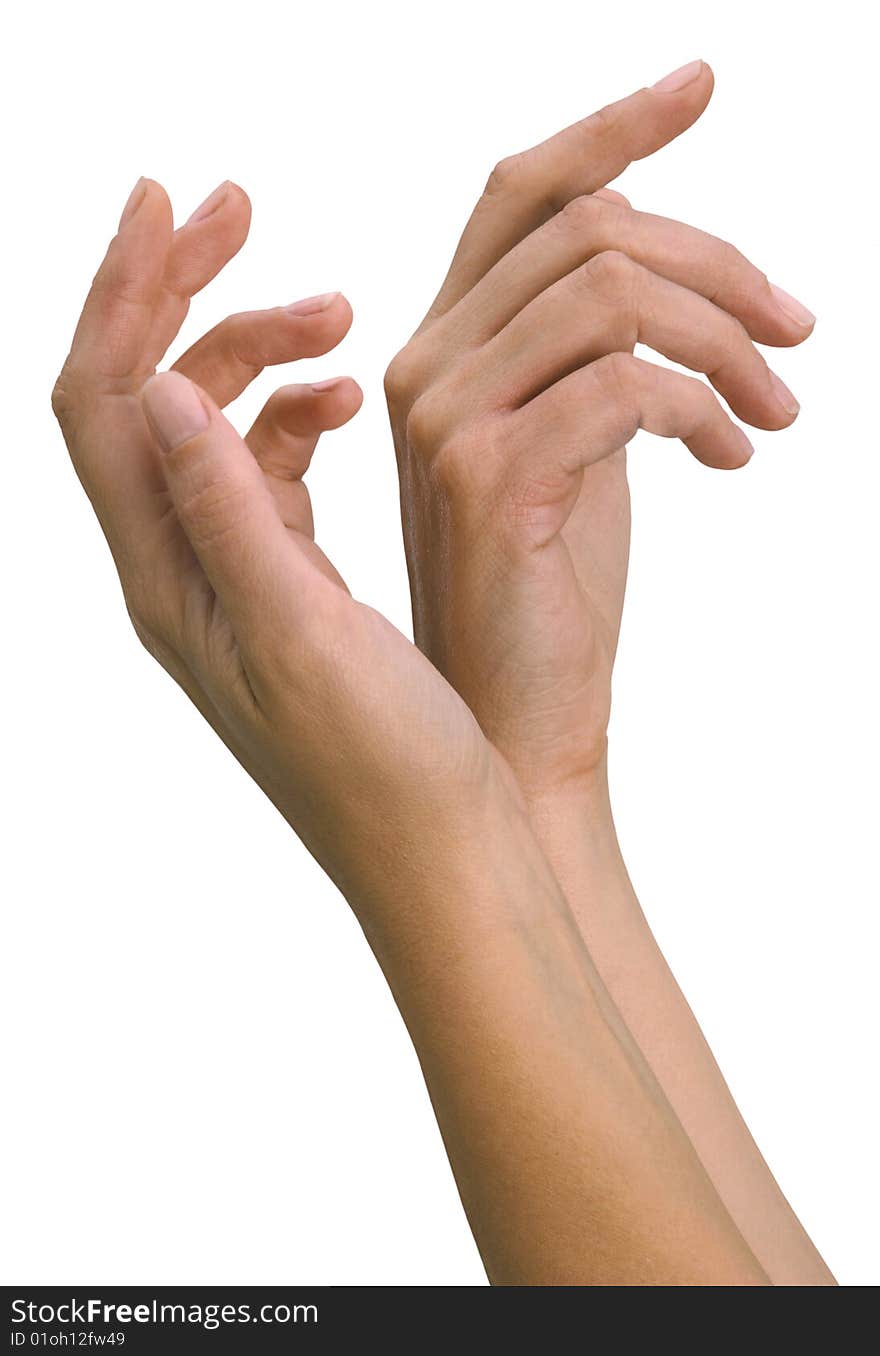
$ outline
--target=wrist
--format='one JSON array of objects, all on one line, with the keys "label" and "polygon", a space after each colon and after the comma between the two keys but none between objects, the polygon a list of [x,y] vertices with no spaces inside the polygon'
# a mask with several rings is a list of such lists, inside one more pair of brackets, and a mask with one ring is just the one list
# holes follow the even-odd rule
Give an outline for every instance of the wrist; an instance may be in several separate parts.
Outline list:
[{"label": "wrist", "polygon": [[523,794],[531,827],[573,912],[583,927],[599,911],[641,916],[640,907],[630,881],[618,838],[612,809],[607,771],[607,761],[604,756],[589,776],[559,784],[526,789]]},{"label": "wrist", "polygon": [[430,964],[441,963],[443,956],[469,948],[490,952],[499,935],[513,931],[524,935],[545,925],[535,913],[535,901],[561,915],[567,912],[559,885],[534,832],[526,804],[514,776],[502,758],[492,749],[483,779],[462,789],[454,798],[435,801],[421,816],[418,831],[408,831],[405,842],[383,842],[365,863],[361,856],[356,876],[342,888],[384,970],[396,969],[402,959],[408,968],[416,955],[430,958]]},{"label": "wrist", "polygon": [[[272,796],[290,826],[341,892],[364,928],[387,925],[404,932],[415,913],[434,908],[460,888],[472,862],[478,862],[488,845],[489,825],[498,823],[515,799],[498,785],[488,756],[478,760],[481,766],[436,769],[432,777],[427,771],[396,766],[392,777],[381,777],[373,769],[332,764],[317,786],[310,786],[307,800],[298,788],[294,797]],[[524,806],[520,812],[524,823],[528,820]]]},{"label": "wrist", "polygon": [[617,841],[609,788],[607,749],[603,749],[592,762],[575,776],[560,779],[538,776],[533,771],[527,776],[518,776],[522,797],[531,822],[540,836],[549,832],[553,826],[597,846]]}]

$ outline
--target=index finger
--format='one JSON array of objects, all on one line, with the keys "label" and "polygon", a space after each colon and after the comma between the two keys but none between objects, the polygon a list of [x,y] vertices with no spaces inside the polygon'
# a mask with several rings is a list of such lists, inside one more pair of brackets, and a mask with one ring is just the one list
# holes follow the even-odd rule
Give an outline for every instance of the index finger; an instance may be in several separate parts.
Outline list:
[{"label": "index finger", "polygon": [[79,319],[65,367],[90,387],[111,392],[135,392],[143,381],[144,354],[162,282],[173,231],[171,205],[163,188],[156,181],[140,179],[123,213],[119,228],[96,274]]},{"label": "index finger", "polygon": [[620,175],[633,162],[654,153],[693,125],[708,104],[715,83],[710,67],[696,60],[655,84],[601,109],[531,149],[501,161],[492,173],[460,240],[448,274],[427,318],[432,319],[448,310],[511,248],[577,196],[593,193]]}]

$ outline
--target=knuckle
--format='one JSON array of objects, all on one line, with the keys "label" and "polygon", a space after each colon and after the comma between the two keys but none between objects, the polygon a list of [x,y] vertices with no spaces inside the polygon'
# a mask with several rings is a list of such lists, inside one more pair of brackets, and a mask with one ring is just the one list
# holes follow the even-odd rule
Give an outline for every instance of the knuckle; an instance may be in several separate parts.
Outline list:
[{"label": "knuckle", "polygon": [[134,631],[142,646],[165,667],[169,649],[169,643],[166,634],[166,618],[161,614],[155,592],[142,582],[129,580],[123,589],[126,608]]},{"label": "knuckle", "polygon": [[211,361],[236,365],[256,375],[268,364],[269,356],[266,352],[265,338],[258,325],[254,324],[254,314],[246,312],[237,312],[226,316],[196,342],[192,349],[205,356],[210,355]]},{"label": "knuckle", "polygon": [[767,274],[750,263],[747,265],[753,274],[757,288],[766,295],[771,293],[771,283]]},{"label": "knuckle", "polygon": [[223,478],[201,480],[182,495],[177,504],[178,513],[197,549],[214,546],[235,531],[240,520],[244,502],[243,492],[235,485]]},{"label": "knuckle", "polygon": [[138,259],[128,257],[118,248],[118,235],[113,242],[103,263],[93,278],[91,294],[103,308],[115,306],[120,304],[145,309],[149,304],[144,292],[142,265]]},{"label": "knuckle", "polygon": [[728,274],[739,275],[748,272],[753,272],[753,267],[742,252],[731,242],[727,240],[721,240],[721,266]]},{"label": "knuckle", "polygon": [[595,150],[595,141],[606,141],[617,137],[620,129],[620,110],[612,104],[600,108],[584,119],[580,125],[582,134],[591,150]]},{"label": "knuckle", "polygon": [[638,341],[640,324],[645,305],[643,282],[646,271],[621,250],[605,250],[593,257],[588,266],[591,292],[606,309],[608,314],[609,334],[616,338],[615,348],[632,349]]},{"label": "knuckle", "polygon": [[460,429],[441,443],[430,462],[429,476],[432,487],[450,500],[466,504],[472,502],[482,487],[482,478],[480,470],[484,463],[477,446],[477,437],[474,430]]},{"label": "knuckle", "polygon": [[593,363],[593,374],[601,396],[615,413],[622,441],[626,442],[632,437],[640,425],[642,416],[643,384],[646,374],[644,364],[630,352],[612,352]]},{"label": "knuckle", "polygon": [[60,424],[64,424],[71,410],[72,404],[69,387],[60,376],[54,384],[51,395],[51,407],[56,419]]},{"label": "knuckle", "polygon": [[769,277],[760,270],[733,244],[726,240],[720,240],[715,271],[715,284],[708,299],[715,301],[723,288],[727,307],[746,308],[758,296],[766,296],[770,289]]},{"label": "knuckle", "polygon": [[427,478],[434,495],[454,509],[454,521],[467,529],[485,530],[502,502],[510,468],[507,446],[497,420],[490,418],[459,428],[444,439],[427,468]]},{"label": "knuckle", "polygon": [[554,220],[563,231],[580,238],[593,232],[605,215],[605,205],[601,199],[585,194],[576,197],[568,201],[557,215]]},{"label": "knuckle", "polygon": [[79,402],[79,382],[66,361],[55,381],[51,395],[51,408],[57,420],[62,427],[68,422]]},{"label": "knuckle", "polygon": [[600,387],[616,402],[622,403],[628,406],[632,403],[640,370],[639,360],[630,353],[618,351],[603,356],[593,364],[594,376]]},{"label": "knuckle", "polygon": [[528,160],[526,152],[519,152],[503,158],[493,167],[486,184],[485,193],[490,196],[518,191],[528,174]]},{"label": "knuckle", "polygon": [[609,338],[615,347],[630,348],[637,342],[640,310],[639,287],[640,268],[630,257],[620,250],[602,250],[585,262],[576,272],[575,284],[585,288],[593,302],[597,302],[605,312],[609,330]]},{"label": "knuckle", "polygon": [[683,374],[685,380],[688,384],[688,392],[691,398],[702,410],[707,417],[711,417],[720,408],[718,400],[713,390],[706,382],[696,375]]},{"label": "knuckle", "polygon": [[590,282],[610,291],[614,300],[622,299],[632,293],[637,272],[637,266],[631,258],[621,250],[607,249],[595,254],[584,266],[585,274]]},{"label": "knuckle", "polygon": [[710,370],[705,374],[711,377],[719,374],[731,362],[747,362],[756,352],[746,326],[736,317],[724,312],[723,321],[718,338],[718,344],[714,356],[715,360],[710,364]]},{"label": "knuckle", "polygon": [[239,350],[248,330],[248,316],[243,312],[228,315],[218,323],[213,333],[214,339],[220,349],[236,358],[240,358]]},{"label": "knuckle", "polygon": [[744,322],[737,317],[731,315],[729,328],[730,332],[730,338],[732,346],[737,349],[747,349],[751,351],[753,347],[752,339]]},{"label": "knuckle", "polygon": [[440,402],[435,393],[429,391],[421,394],[414,400],[407,415],[406,424],[406,435],[407,443],[415,452],[429,455],[441,443],[445,423],[444,412]]},{"label": "knuckle", "polygon": [[384,375],[384,388],[387,402],[393,408],[406,405],[414,401],[422,383],[423,365],[415,350],[414,346],[411,342],[398,352],[388,365]]},{"label": "knuckle", "polygon": [[136,636],[142,646],[153,658],[160,659],[160,654],[163,648],[158,638],[156,629],[150,622],[149,618],[132,601],[127,601],[127,608],[130,621]]}]

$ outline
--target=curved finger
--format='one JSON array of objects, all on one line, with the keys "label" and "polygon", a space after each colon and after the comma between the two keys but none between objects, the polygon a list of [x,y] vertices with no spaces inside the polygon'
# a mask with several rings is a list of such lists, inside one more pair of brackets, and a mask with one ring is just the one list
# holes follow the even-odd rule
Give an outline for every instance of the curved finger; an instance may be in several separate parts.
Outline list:
[{"label": "curved finger", "polygon": [[620,175],[630,163],[656,152],[690,127],[703,112],[711,96],[714,78],[706,62],[696,61],[658,82],[602,109],[537,146],[501,162],[495,169],[464,231],[447,277],[428,315],[433,318],[449,309],[500,259],[522,239],[574,197],[593,193]]},{"label": "curved finger", "polygon": [[520,519],[536,528],[533,544],[541,544],[560,530],[576,502],[584,470],[624,446],[639,429],[682,440],[696,458],[710,467],[733,470],[746,464],[754,451],[745,434],[729,417],[712,391],[699,379],[650,363],[627,353],[614,353],[572,373],[532,400],[508,419],[506,442],[513,455],[506,478],[522,514]]},{"label": "curved finger", "polygon": [[353,417],[363,402],[363,392],[351,377],[340,377],[311,385],[287,385],[275,391],[260,412],[245,440],[265,475],[284,523],[310,536],[315,534],[309,497],[302,481],[322,432],[340,427]]},{"label": "curved finger", "polygon": [[810,335],[816,317],[779,288],[731,244],[682,223],[632,209],[599,193],[573,199],[563,210],[511,250],[433,330],[433,342],[453,346],[481,343],[499,330],[540,293],[578,267],[606,251],[620,251],[661,277],[697,293],[740,321],[755,341],[778,346],[798,345]]},{"label": "curved finger", "polygon": [[305,474],[319,436],[323,432],[341,427],[357,413],[363,401],[363,391],[352,378],[344,376],[309,385],[286,385],[275,391],[259,413],[245,440],[264,471],[288,479],[301,477]]},{"label": "curved finger", "polygon": [[192,297],[211,281],[243,245],[249,232],[252,212],[249,197],[240,186],[228,180],[223,182],[196,208],[183,225],[176,230],[169,255],[166,277],[167,284],[174,290]]},{"label": "curved finger", "polygon": [[738,415],[755,426],[774,430],[788,426],[799,411],[797,401],[766,363],[739,322],[700,295],[655,274],[618,252],[605,252],[543,292],[482,349],[466,375],[478,398],[521,404],[574,369],[617,350],[629,350],[641,342],[676,363],[705,374]]},{"label": "curved finger", "polygon": [[190,347],[173,365],[173,370],[186,376],[207,391],[220,407],[235,399],[266,366],[281,364],[300,358],[322,355],[336,346],[348,331],[353,319],[350,304],[338,291],[299,301],[289,306],[242,313],[227,317]]},{"label": "curved finger", "polygon": [[190,300],[211,281],[241,249],[248,235],[251,217],[251,204],[245,191],[229,180],[218,186],[173,234],[167,256],[160,300],[149,341],[154,364],[158,364],[179,331],[189,307]]}]

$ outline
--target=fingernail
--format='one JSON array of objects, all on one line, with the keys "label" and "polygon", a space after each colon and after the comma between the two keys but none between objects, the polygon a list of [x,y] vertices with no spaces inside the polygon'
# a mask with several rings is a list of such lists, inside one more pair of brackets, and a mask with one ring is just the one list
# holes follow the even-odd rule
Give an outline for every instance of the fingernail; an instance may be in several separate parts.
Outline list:
[{"label": "fingernail", "polygon": [[743,430],[736,424],[736,430],[743,454],[748,460],[752,457],[755,450],[753,445]]},{"label": "fingernail", "polygon": [[780,287],[771,283],[770,288],[776,302],[783,312],[798,324],[805,327],[813,325],[816,319],[815,315],[806,307],[790,294]]},{"label": "fingernail", "polygon": [[672,72],[653,85],[653,90],[659,92],[669,92],[678,91],[694,81],[702,71],[704,63],[701,59],[689,63]]},{"label": "fingernail", "polygon": [[331,292],[301,300],[289,305],[285,309],[290,315],[303,316],[310,315],[328,309],[338,296],[339,292]]},{"label": "fingernail", "polygon": [[799,412],[800,407],[799,403],[793,394],[777,374],[770,370],[771,385],[777,400],[788,414],[795,415]]},{"label": "fingernail", "polygon": [[227,196],[231,182],[227,180],[218,186],[195,210],[186,221],[186,225],[205,219],[218,209]]},{"label": "fingernail", "polygon": [[147,187],[147,179],[142,176],[138,180],[131,192],[125,205],[119,221],[118,230],[121,230],[130,221],[137,211],[146,195]]},{"label": "fingernail", "polygon": [[168,453],[207,429],[210,420],[208,413],[195,386],[180,373],[166,372],[149,379],[142,389],[141,398],[146,416],[163,450]]},{"label": "fingernail", "polygon": [[327,379],[311,384],[311,389],[317,393],[323,393],[331,391],[345,381],[346,377],[335,377],[337,378]]}]

